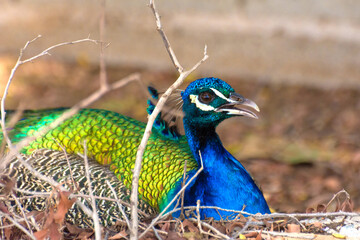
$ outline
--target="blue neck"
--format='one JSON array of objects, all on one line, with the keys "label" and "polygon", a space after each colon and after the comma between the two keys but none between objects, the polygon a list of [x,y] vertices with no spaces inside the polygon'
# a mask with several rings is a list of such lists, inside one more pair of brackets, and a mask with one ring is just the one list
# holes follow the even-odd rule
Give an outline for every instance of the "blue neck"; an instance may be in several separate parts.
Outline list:
[{"label": "blue neck", "polygon": [[[227,209],[238,210],[243,210],[245,205],[245,211],[252,213],[269,213],[269,209],[265,200],[261,192],[254,182],[249,174],[245,169],[223,146],[218,136],[215,131],[215,127],[200,128],[191,124],[185,117],[184,120],[185,133],[191,150],[200,167],[201,163],[199,152],[200,150],[204,169],[186,191],[185,196],[185,205],[190,206],[196,206],[196,201],[200,200],[202,206],[216,206]],[[201,211],[202,217],[213,217],[216,219],[230,217],[231,212],[220,211],[221,216],[220,218],[218,211],[211,209],[205,209]]]}]

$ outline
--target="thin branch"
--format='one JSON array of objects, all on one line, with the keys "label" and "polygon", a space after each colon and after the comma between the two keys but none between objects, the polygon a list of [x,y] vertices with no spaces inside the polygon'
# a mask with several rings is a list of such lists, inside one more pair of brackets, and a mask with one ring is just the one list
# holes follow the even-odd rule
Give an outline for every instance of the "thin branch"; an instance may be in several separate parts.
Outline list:
[{"label": "thin branch", "polygon": [[126,223],[129,228],[130,228],[130,222],[124,211],[122,206],[119,202],[117,195],[114,189],[108,180],[106,180],[106,182],[108,186],[111,190],[113,194],[115,199],[117,200],[116,202],[121,213],[124,218]]},{"label": "thin branch", "polygon": [[[257,220],[271,219],[276,218],[315,218],[334,217],[341,216],[360,217],[360,213],[352,212],[340,212],[318,213],[288,213],[290,214],[284,213],[276,213],[259,215],[257,214],[253,214],[243,211],[227,209],[215,206],[201,206],[198,208],[203,209],[213,209],[221,211],[231,212],[235,214],[239,214],[246,215],[250,216]],[[178,208],[168,212],[162,216],[162,218],[166,218],[167,217],[171,214],[173,213],[181,210],[181,208]],[[195,211],[196,210],[196,206],[187,206],[183,208],[186,210],[191,210]]]},{"label": "thin branch", "polygon": [[278,236],[286,238],[290,238],[305,239],[315,239],[316,237],[316,235],[311,233],[289,233],[277,232],[262,230],[249,230],[251,231],[246,231],[243,233],[247,233],[256,232],[261,233],[262,236],[263,234],[265,238],[267,234],[268,235],[273,236]]},{"label": "thin branch", "polygon": [[176,56],[166,35],[162,27],[161,21],[160,20],[160,16],[156,8],[154,0],[150,0],[150,2],[149,6],[151,9],[155,17],[157,28],[157,29],[161,36],[163,40],[164,44],[172,62],[179,73],[183,72],[183,68],[179,62]]},{"label": "thin branch", "polygon": [[9,148],[11,149],[11,142],[7,134],[5,122],[6,113],[5,110],[5,100],[8,94],[9,88],[12,81],[14,77],[16,71],[20,65],[30,62],[36,59],[46,55],[50,55],[49,51],[62,46],[75,44],[85,42],[92,42],[96,44],[99,42],[96,40],[90,39],[89,37],[84,39],[68,42],[66,42],[54,45],[46,49],[40,53],[34,56],[24,60],[22,60],[23,54],[26,49],[31,43],[35,41],[42,36],[38,35],[37,37],[32,40],[28,41],[22,49],[20,49],[20,53],[17,61],[11,72],[1,100],[1,126],[3,131],[3,135],[5,140],[7,143]]},{"label": "thin branch", "polygon": [[79,189],[79,185],[77,183],[74,179],[73,174],[71,167],[70,161],[69,160],[68,155],[64,146],[62,146],[62,144],[56,139],[53,140],[56,141],[58,145],[62,150],[64,154],[67,161],[68,166],[70,175],[71,181],[74,187],[74,189],[78,190]]},{"label": "thin branch", "polygon": [[251,222],[249,221],[247,221],[243,228],[239,231],[234,234],[233,233],[233,237],[235,237],[239,236],[239,235],[244,233],[248,228],[249,227]]},{"label": "thin branch", "polygon": [[201,234],[205,233],[204,232],[201,226],[201,221],[200,208],[199,210],[200,206],[200,200],[197,200],[196,211],[196,222],[197,222],[200,233]]},{"label": "thin branch", "polygon": [[97,213],[96,202],[93,193],[89,171],[89,167],[88,163],[87,152],[86,141],[84,141],[84,146],[83,144],[84,150],[84,157],[85,171],[88,187],[89,194],[91,199],[92,213],[92,218],[94,223],[95,237],[96,240],[101,240],[101,229],[99,221],[99,217]]},{"label": "thin branch", "polygon": [[16,204],[20,210],[21,213],[28,228],[29,232],[33,235],[33,232],[30,224],[25,213],[23,208],[20,203],[18,199],[14,193],[11,193],[11,195],[14,200]]},{"label": "thin branch", "polygon": [[[185,191],[183,191],[181,195],[181,211],[180,216],[181,218],[185,218],[184,211],[184,203]],[[185,160],[184,168],[183,177],[182,188],[183,188],[186,182],[186,178],[187,166],[187,160]]]},{"label": "thin branch", "polygon": [[131,233],[131,239],[137,239],[138,229],[137,209],[138,195],[138,187],[141,168],[142,158],[149,138],[151,134],[151,130],[154,122],[157,116],[160,112],[170,94],[182,84],[186,77],[196,69],[199,65],[205,61],[208,57],[206,50],[206,46],[205,45],[204,55],[202,59],[189,70],[181,73],[177,80],[171,85],[161,97],[156,105],[156,106],[152,113],[149,117],[148,120],[143,137],[137,151],[136,158],[132,180],[132,185],[130,202],[131,204],[131,218],[132,222]]},{"label": "thin branch", "polygon": [[155,237],[159,240],[163,240],[158,233],[154,226],[152,226],[152,229],[155,235]]},{"label": "thin branch", "polygon": [[[19,66],[28,62],[30,62],[36,59],[45,55],[50,55],[49,52],[50,51],[58,47],[73,44],[85,42],[92,42],[97,44],[99,42],[98,41],[88,38],[70,42],[66,42],[51,46],[40,53],[34,56],[24,60],[22,60],[23,55],[28,46],[42,36],[38,35],[37,37],[29,41],[27,41],[23,48],[20,49],[20,51],[18,59],[15,65],[12,69],[1,99],[1,125],[3,137],[8,145],[9,149],[12,149],[12,145],[7,133],[6,128],[5,119],[6,115],[5,108],[5,101],[12,81],[14,77],[15,73]],[[0,168],[1,170],[1,165]]]},{"label": "thin branch", "polygon": [[[202,221],[200,221],[200,224],[214,232],[217,235],[211,235],[214,237],[222,239],[230,239],[230,237],[222,233],[214,227],[207,223]],[[198,220],[193,218],[190,218],[189,220],[194,222],[198,222]],[[210,233],[205,233],[208,234]]]},{"label": "thin branch", "polygon": [[288,218],[294,217],[298,218],[317,217],[327,217],[346,216],[360,216],[360,213],[350,212],[330,212],[328,213],[292,213],[288,214],[284,213],[276,213],[260,215],[252,215],[254,218],[259,220],[271,218],[277,218],[290,217]]},{"label": "thin branch", "polygon": [[3,216],[5,217],[11,222],[18,228],[28,236],[32,239],[35,240],[36,240],[35,236],[32,234],[25,228],[15,220],[10,217],[11,216],[5,215]]},{"label": "thin branch", "polygon": [[75,200],[77,201],[75,202],[83,211],[87,216],[91,218],[93,215],[93,211],[91,210],[86,206],[79,200]]},{"label": "thin branch", "polygon": [[324,211],[326,211],[330,205],[336,198],[340,196],[340,194],[343,194],[344,193],[347,199],[350,200],[350,196],[348,192],[347,191],[343,189],[343,190],[340,191],[335,194],[334,195],[331,200],[327,203],[324,209]]},{"label": "thin branch", "polygon": [[5,101],[6,97],[8,94],[9,88],[15,73],[17,69],[22,63],[21,59],[23,55],[23,53],[28,46],[30,44],[42,36],[40,35],[37,36],[37,37],[29,41],[27,41],[23,48],[20,49],[20,53],[17,61],[15,65],[11,71],[8,81],[4,90],[3,97],[2,95],[1,102],[1,124],[3,137],[7,143],[8,146],[11,147],[11,142],[7,134],[6,128],[5,125],[5,118],[6,114],[5,109]]}]

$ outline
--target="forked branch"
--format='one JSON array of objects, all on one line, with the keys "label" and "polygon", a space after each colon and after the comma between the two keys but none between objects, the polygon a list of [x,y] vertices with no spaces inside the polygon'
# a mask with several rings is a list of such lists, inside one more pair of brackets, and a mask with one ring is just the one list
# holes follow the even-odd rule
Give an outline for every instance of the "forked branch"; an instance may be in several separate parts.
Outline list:
[{"label": "forked branch", "polygon": [[207,52],[207,48],[205,45],[204,51],[204,55],[202,59],[197,63],[188,71],[184,71],[177,58],[163,29],[161,24],[160,17],[155,7],[154,1],[150,0],[149,6],[154,14],[158,30],[164,42],[165,46],[174,65],[180,75],[177,79],[165,92],[161,97],[157,103],[155,109],[149,117],[143,137],[137,151],[135,164],[133,173],[131,195],[130,201],[131,203],[131,231],[130,239],[134,240],[138,238],[138,219],[137,215],[138,195],[138,187],[141,168],[142,158],[149,138],[151,134],[151,130],[154,122],[157,116],[165,105],[165,103],[172,92],[180,86],[188,75],[194,71],[202,63],[208,58]]}]

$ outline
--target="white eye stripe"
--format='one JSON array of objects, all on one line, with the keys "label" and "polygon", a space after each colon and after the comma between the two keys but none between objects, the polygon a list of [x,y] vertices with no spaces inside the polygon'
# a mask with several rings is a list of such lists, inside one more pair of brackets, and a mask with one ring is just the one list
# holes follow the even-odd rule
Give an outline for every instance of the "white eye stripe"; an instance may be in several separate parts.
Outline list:
[{"label": "white eye stripe", "polygon": [[195,103],[196,107],[202,110],[203,111],[214,111],[215,109],[215,108],[211,106],[200,102],[198,98],[198,95],[190,95],[189,98],[190,96],[191,103]]},{"label": "white eye stripe", "polygon": [[232,103],[235,102],[237,101],[235,101],[225,97],[221,92],[216,89],[212,88],[210,88],[217,96],[227,101]]}]

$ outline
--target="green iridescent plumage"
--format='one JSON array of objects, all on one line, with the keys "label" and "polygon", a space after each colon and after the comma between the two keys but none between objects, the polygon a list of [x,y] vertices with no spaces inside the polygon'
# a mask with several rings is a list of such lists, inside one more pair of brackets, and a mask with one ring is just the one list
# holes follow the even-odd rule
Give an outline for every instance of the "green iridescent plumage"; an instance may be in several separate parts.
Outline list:
[{"label": "green iridescent plumage", "polygon": [[[132,174],[137,150],[144,132],[145,124],[141,122],[114,112],[104,110],[92,109],[83,109],[56,128],[52,129],[44,136],[37,139],[24,149],[24,154],[29,154],[36,149],[43,149],[43,148],[62,151],[61,146],[65,148],[68,153],[84,153],[84,142],[86,142],[87,152],[88,156],[93,159],[102,164],[109,164],[111,169],[120,180],[124,183],[126,187],[130,188],[131,184]],[[169,196],[168,193],[178,184],[178,180],[182,178],[185,161],[187,159],[187,173],[197,168],[197,164],[192,155],[185,136],[181,136],[177,140],[167,137],[154,128],[144,154],[141,174],[139,181],[139,191],[140,197],[146,201],[157,210],[161,210],[168,201]],[[67,109],[58,109],[56,110],[30,111],[24,111],[23,117],[9,133],[11,139],[15,143],[27,136],[31,136],[40,129],[48,125],[60,116]]]}]

